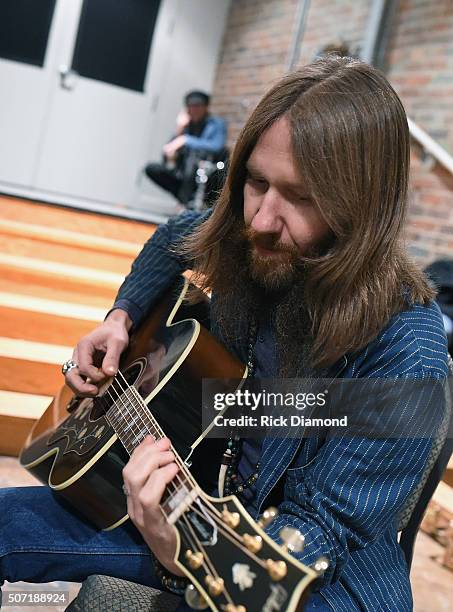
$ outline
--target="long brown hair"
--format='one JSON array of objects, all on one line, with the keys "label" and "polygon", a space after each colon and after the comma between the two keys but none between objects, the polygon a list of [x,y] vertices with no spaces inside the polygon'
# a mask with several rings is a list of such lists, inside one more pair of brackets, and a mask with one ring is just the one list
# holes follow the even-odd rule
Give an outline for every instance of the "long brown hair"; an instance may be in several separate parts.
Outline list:
[{"label": "long brown hair", "polygon": [[290,122],[294,157],[304,181],[335,237],[327,252],[309,260],[304,282],[304,295],[311,339],[310,360],[312,367],[328,367],[345,353],[358,351],[372,341],[393,315],[415,302],[425,304],[435,297],[436,292],[420,269],[410,259],[402,243],[402,231],[406,216],[409,163],[409,136],[406,114],[399,98],[383,74],[363,62],[349,57],[327,56],[283,77],[261,100],[243,128],[234,150],[226,182],[211,216],[183,245],[184,253],[193,258],[198,278],[205,288],[216,289],[225,266],[224,247],[243,227],[243,191],[246,174],[246,163],[261,134],[284,114]]}]

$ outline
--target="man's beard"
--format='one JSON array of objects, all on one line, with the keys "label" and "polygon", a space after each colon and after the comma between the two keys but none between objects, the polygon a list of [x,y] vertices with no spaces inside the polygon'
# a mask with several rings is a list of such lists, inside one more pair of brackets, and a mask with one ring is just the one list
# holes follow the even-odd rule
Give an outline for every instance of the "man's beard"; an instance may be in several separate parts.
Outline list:
[{"label": "man's beard", "polygon": [[[242,232],[244,240],[248,248],[247,258],[250,275],[257,285],[261,287],[268,292],[280,292],[289,290],[301,275],[303,267],[300,261],[300,253],[298,247],[284,245],[272,234],[262,234],[257,232],[250,228],[244,228]],[[260,254],[256,247],[261,247],[273,253],[265,255]]]},{"label": "man's beard", "polygon": [[299,252],[292,248],[282,247],[275,241],[273,248],[270,242],[266,243],[259,238],[261,247],[278,249],[278,254],[269,256],[269,258],[256,256],[253,252],[253,232],[237,226],[235,231],[224,240],[221,249],[222,256],[212,289],[216,296],[212,306],[212,315],[219,327],[222,342],[233,352],[238,353],[248,342],[248,331],[252,318],[256,318],[266,308],[270,308],[273,314],[275,336],[279,366],[279,371],[274,375],[287,376],[305,376],[310,344],[310,318],[306,307],[305,292],[305,280],[308,270],[307,266],[301,263]]}]

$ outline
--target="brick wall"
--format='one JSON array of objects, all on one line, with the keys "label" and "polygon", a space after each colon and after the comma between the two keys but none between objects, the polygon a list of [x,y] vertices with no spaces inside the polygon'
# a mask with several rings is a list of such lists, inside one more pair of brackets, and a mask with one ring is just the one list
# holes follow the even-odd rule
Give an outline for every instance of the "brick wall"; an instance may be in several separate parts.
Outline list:
[{"label": "brick wall", "polygon": [[[400,0],[388,46],[388,77],[402,99],[409,116],[453,154],[453,2],[449,0]],[[229,142],[232,147],[243,124],[262,95],[287,69],[294,32],[298,4],[297,0],[232,0],[231,8],[213,91],[213,110],[229,120]],[[439,257],[453,257],[453,177],[437,166],[430,170],[421,163],[421,151],[414,145],[411,173],[411,204],[407,235],[410,248],[415,258],[424,265]],[[344,42],[354,54],[360,49],[371,4],[371,0],[311,0],[305,25],[298,64],[302,65],[311,61],[319,50],[328,44]]]},{"label": "brick wall", "polygon": [[[449,0],[401,0],[388,50],[388,77],[403,101],[408,115],[453,156],[453,2]],[[413,255],[424,264],[440,257],[453,257],[453,176],[437,165],[431,170],[421,164],[421,151],[413,145],[411,172],[411,205],[407,236]]]},{"label": "brick wall", "polygon": [[229,139],[230,145],[234,142],[247,117],[262,95],[285,71],[291,40],[294,17],[296,9],[296,0],[232,0],[231,8],[218,67],[213,93],[213,110],[226,117],[229,122]]}]

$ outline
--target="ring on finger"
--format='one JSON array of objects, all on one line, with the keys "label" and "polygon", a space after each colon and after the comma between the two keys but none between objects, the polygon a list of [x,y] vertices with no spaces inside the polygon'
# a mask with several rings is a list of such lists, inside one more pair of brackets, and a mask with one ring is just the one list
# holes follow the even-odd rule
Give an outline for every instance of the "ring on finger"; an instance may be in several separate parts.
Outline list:
[{"label": "ring on finger", "polygon": [[122,487],[123,493],[124,493],[126,497],[130,495],[130,491],[129,490],[125,484],[123,484]]},{"label": "ring on finger", "polygon": [[69,372],[74,368],[78,368],[79,367],[77,363],[71,359],[68,359],[62,366],[61,370],[63,375],[65,375]]}]

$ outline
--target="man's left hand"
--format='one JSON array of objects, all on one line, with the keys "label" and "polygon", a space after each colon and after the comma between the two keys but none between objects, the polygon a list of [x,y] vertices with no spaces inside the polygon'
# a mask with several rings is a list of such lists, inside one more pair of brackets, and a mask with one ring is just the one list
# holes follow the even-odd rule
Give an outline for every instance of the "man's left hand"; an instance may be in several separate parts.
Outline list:
[{"label": "man's left hand", "polygon": [[152,436],[147,436],[133,452],[128,463],[123,470],[123,478],[125,487],[128,492],[127,499],[127,508],[129,516],[149,547],[163,566],[176,575],[184,575],[174,562],[177,542],[175,528],[168,523],[160,507],[160,503],[166,487],[175,477],[179,470],[173,453],[170,449],[170,441],[167,437],[155,442]]}]

